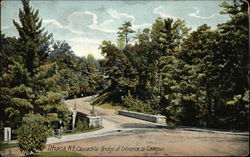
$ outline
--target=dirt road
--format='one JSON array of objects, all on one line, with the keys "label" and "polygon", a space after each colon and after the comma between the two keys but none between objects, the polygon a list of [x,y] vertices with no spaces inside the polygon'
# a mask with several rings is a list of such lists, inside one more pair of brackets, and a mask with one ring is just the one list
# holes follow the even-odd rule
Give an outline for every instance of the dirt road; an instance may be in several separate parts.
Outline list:
[{"label": "dirt road", "polygon": [[[96,114],[101,116],[103,120],[104,129],[95,132],[87,133],[83,135],[76,135],[77,137],[72,141],[62,142],[58,143],[52,142],[46,145],[45,151],[54,151],[58,150],[73,151],[81,153],[87,156],[246,156],[249,152],[249,133],[224,131],[220,131],[209,129],[182,127],[165,126],[124,116],[116,115],[114,110],[110,109],[103,109],[96,106],[95,108]],[[77,110],[86,113],[90,113],[92,107],[90,104],[91,96],[74,100],[69,100],[65,101],[72,109],[76,101]],[[12,154],[21,155],[17,148],[6,150],[8,151],[12,151]],[[66,138],[68,137],[64,137],[62,139]]]},{"label": "dirt road", "polygon": [[[100,107],[96,106],[94,107],[95,113],[95,114],[101,116],[103,121],[103,125],[105,129],[109,129],[110,130],[114,129],[133,128],[137,127],[150,128],[158,127],[161,125],[159,124],[158,124],[150,122],[132,118],[119,115],[115,114],[115,110],[111,109],[104,109]],[[74,108],[74,104],[76,103],[77,111],[82,112],[86,114],[90,114],[92,107],[90,104],[91,99],[91,95],[90,97],[78,98],[80,99],[72,100],[68,100],[64,101],[69,105],[70,108]]]},{"label": "dirt road", "polygon": [[[117,130],[117,132],[110,135],[95,138],[91,138],[75,141],[52,145],[56,147],[64,147],[67,151],[70,146],[75,146],[73,151],[76,151],[86,155],[95,156],[153,156],[194,156],[238,156],[247,155],[249,151],[248,147],[249,143],[249,135],[246,133],[242,133],[211,130],[212,129],[205,129],[181,127],[172,127],[164,126],[149,122],[127,117],[118,115],[116,115],[114,110],[110,109],[103,109],[96,106],[95,108],[96,114],[102,116],[104,128]],[[78,110],[86,113],[91,111],[92,107],[89,102],[91,97],[76,99]],[[69,100],[65,102],[73,107],[75,100]],[[49,145],[47,145],[47,150],[49,150]]]},{"label": "dirt road", "polygon": [[[210,133],[190,131],[181,131],[161,129],[156,130],[144,129],[128,131],[123,131],[118,134],[106,136],[75,141],[64,143],[47,145],[46,150],[49,151],[53,151],[57,148],[62,148],[69,151],[75,151],[84,154],[88,156],[238,156],[247,155],[249,151],[248,146],[248,136],[226,134],[214,133]],[[50,149],[55,146],[55,149]],[[73,147],[75,149],[69,149]]]}]

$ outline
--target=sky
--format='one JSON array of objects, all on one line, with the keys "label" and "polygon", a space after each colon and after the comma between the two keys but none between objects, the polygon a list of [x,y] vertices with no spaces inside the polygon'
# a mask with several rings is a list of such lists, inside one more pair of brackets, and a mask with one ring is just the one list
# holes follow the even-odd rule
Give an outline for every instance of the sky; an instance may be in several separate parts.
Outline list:
[{"label": "sky", "polygon": [[[81,56],[86,56],[91,53],[96,58],[103,58],[98,48],[103,40],[109,40],[116,44],[118,28],[126,21],[131,21],[133,26],[132,29],[136,31],[142,30],[145,28],[151,28],[152,25],[157,17],[179,19],[185,20],[187,26],[194,30],[199,26],[203,24],[207,24],[213,28],[211,29],[216,29],[217,24],[225,22],[230,18],[226,15],[220,15],[219,12],[223,10],[218,5],[223,1],[215,0],[210,1],[198,0],[189,1],[191,0],[175,0],[153,1],[148,0],[132,1],[124,1],[102,0],[98,1],[76,0],[66,1],[68,0],[56,0],[52,1],[42,0],[31,0],[30,5],[35,9],[39,9],[39,16],[43,21],[43,25],[48,33],[52,33],[55,40],[66,41],[72,48],[76,55]],[[1,5],[1,31],[8,36],[18,36],[18,33],[13,24],[12,20],[14,19],[19,22],[18,16],[19,8],[22,8],[21,0],[5,0]]]}]

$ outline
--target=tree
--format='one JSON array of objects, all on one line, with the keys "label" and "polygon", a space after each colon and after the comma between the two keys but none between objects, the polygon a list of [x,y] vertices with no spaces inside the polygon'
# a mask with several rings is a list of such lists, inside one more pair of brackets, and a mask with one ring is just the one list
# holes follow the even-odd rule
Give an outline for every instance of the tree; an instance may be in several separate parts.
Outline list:
[{"label": "tree", "polygon": [[[126,95],[130,93],[135,97],[139,99],[138,101],[142,100],[144,104],[148,105],[155,110],[159,110],[159,105],[156,105],[157,98],[156,100],[158,90],[157,88],[158,80],[156,76],[159,72],[161,68],[158,61],[163,54],[170,55],[170,54],[165,53],[166,45],[170,44],[173,45],[168,51],[177,52],[180,44],[185,36],[187,35],[188,28],[186,28],[184,22],[180,20],[174,22],[170,19],[163,19],[158,18],[153,26],[152,31],[149,29],[144,29],[142,33],[138,33],[135,38],[139,42],[134,45],[127,45],[122,49],[120,49],[110,42],[104,41],[101,47],[102,53],[106,56],[102,63],[102,65],[105,69],[106,74],[108,74],[111,80],[111,84],[109,88],[107,88],[114,92],[116,90],[115,94],[120,93],[120,95]],[[120,31],[120,39],[126,39],[126,32],[124,37]],[[128,23],[124,23],[122,28],[125,29]],[[140,109],[142,107],[136,106]]]},{"label": "tree", "polygon": [[79,61],[79,62],[78,66],[82,68],[80,69],[81,73],[80,76],[81,80],[80,85],[81,90],[80,92],[87,94],[95,94],[101,91],[103,87],[102,80],[103,82],[103,78],[100,69],[101,71],[99,63],[93,56],[89,54],[86,58],[81,58]]},{"label": "tree", "polygon": [[125,46],[128,44],[129,40],[129,36],[127,36],[131,33],[132,33],[136,32],[131,29],[132,25],[130,21],[126,21],[128,22],[124,22],[121,27],[117,28],[120,30],[117,34],[118,34],[118,42],[122,48],[124,46],[122,46],[124,43],[125,41]]},{"label": "tree", "polygon": [[[152,26],[152,31],[151,29],[150,35],[153,47],[152,47],[151,51],[155,51],[154,53],[155,63],[156,68],[155,70],[157,73],[155,79],[156,81],[154,86],[158,87],[157,88],[157,94],[161,99],[161,101],[156,107],[157,110],[161,110],[161,112],[170,116],[170,111],[168,108],[175,106],[174,103],[179,105],[182,107],[180,103],[182,102],[181,89],[180,84],[182,80],[183,66],[183,62],[179,61],[178,56],[181,51],[181,45],[183,41],[187,36],[190,29],[186,27],[185,22],[179,19],[175,20],[175,21],[171,18],[164,19],[160,18],[157,18]],[[177,116],[183,116],[181,111],[180,113],[176,112],[172,116],[176,115]],[[181,120],[179,117],[178,121],[176,117],[176,122]],[[174,91],[172,87],[176,89]],[[173,112],[178,110],[172,110]],[[169,119],[173,119],[173,117]]]},{"label": "tree", "polygon": [[219,54],[222,60],[219,65],[220,67],[220,72],[224,74],[216,81],[222,80],[219,84],[222,90],[219,90],[220,97],[219,101],[224,104],[220,111],[221,112],[228,110],[227,114],[224,114],[225,117],[221,117],[220,122],[226,124],[231,123],[231,127],[243,128],[247,128],[247,124],[249,119],[248,115],[249,115],[248,108],[249,100],[247,100],[248,95],[249,91],[249,77],[248,73],[249,59],[249,41],[249,19],[247,11],[248,7],[246,3],[241,1],[235,0],[231,4],[223,2],[220,6],[224,8],[223,14],[228,14],[232,18],[225,23],[218,25],[218,28],[220,32],[220,38],[219,43],[221,50]]},{"label": "tree", "polygon": [[[52,36],[47,36],[47,33],[43,33],[44,28],[41,28],[42,22],[38,16],[38,11],[33,10],[29,4],[29,0],[23,0],[23,10],[20,10],[19,15],[21,25],[14,21],[13,22],[17,29],[20,36],[18,40],[11,38],[5,38],[1,34],[1,41],[5,45],[5,49],[1,49],[1,54],[6,62],[5,63],[1,62],[1,71],[2,75],[0,76],[1,84],[0,92],[1,96],[0,98],[1,108],[1,117],[5,125],[13,127],[13,129],[17,128],[20,124],[23,116],[28,113],[38,113],[45,117],[49,126],[51,120],[55,120],[57,118],[62,118],[65,122],[69,121],[69,111],[67,107],[63,102],[62,96],[64,93],[60,92],[60,87],[58,83],[60,77],[57,64],[47,60],[47,56],[51,50],[50,45],[52,42],[48,39]],[[11,54],[8,57],[7,53]]]},{"label": "tree", "polygon": [[109,41],[103,41],[101,46],[100,47],[102,54],[106,57],[101,61],[101,65],[104,69],[104,73],[106,77],[107,75],[110,82],[110,86],[105,90],[112,93],[110,97],[110,98],[116,102],[122,103],[120,98],[123,94],[123,96],[127,94],[129,90],[134,90],[138,80],[136,74],[136,70],[133,65],[132,60],[131,61],[133,54],[133,48],[129,45],[127,45],[124,49],[120,50],[117,46],[113,44]]},{"label": "tree", "polygon": [[[220,13],[229,14],[230,18],[226,23],[219,24],[217,30],[212,30],[211,27],[205,24],[200,26],[189,35],[190,28],[186,27],[185,21],[179,19],[175,20],[168,18],[167,19],[157,18],[151,29],[145,29],[135,35],[135,44],[128,44],[125,42],[127,33],[118,32],[119,36],[118,43],[125,43],[124,47],[117,46],[109,41],[103,41],[100,48],[105,57],[100,63],[104,70],[104,75],[109,77],[110,85],[107,90],[108,94],[103,94],[103,98],[109,101],[115,101],[110,98],[116,98],[121,104],[120,96],[125,95],[124,107],[135,111],[153,113],[160,113],[166,115],[168,122],[181,125],[202,126],[221,128],[246,129],[249,118],[248,106],[249,102],[249,68],[249,56],[247,52],[249,51],[248,39],[249,31],[248,25],[249,21],[247,10],[249,6],[241,0],[234,0],[232,3],[224,2],[220,5],[225,9]],[[118,29],[125,30],[125,24]]]},{"label": "tree", "polygon": [[191,100],[190,105],[195,104],[196,113],[190,122],[194,122],[195,119],[197,125],[202,121],[207,123],[208,127],[214,122],[214,107],[215,105],[213,100],[212,93],[215,93],[217,89],[214,80],[217,76],[216,71],[217,70],[216,66],[212,63],[215,58],[216,51],[219,49],[217,43],[219,37],[219,33],[210,29],[210,27],[206,25],[201,25],[203,26],[198,27],[196,31],[192,32],[184,42],[182,47],[182,51],[178,57],[186,64],[185,67],[188,67],[188,73],[182,77],[186,78],[190,87],[188,91],[186,91],[189,96],[189,100]]},{"label": "tree", "polygon": [[57,67],[58,78],[57,83],[59,86],[61,91],[65,91],[67,93],[64,93],[64,97],[75,95],[78,91],[79,85],[80,69],[78,66],[79,59],[74,53],[69,45],[69,44],[64,41],[56,41],[53,45],[53,49],[50,53],[48,57],[48,60],[56,65]]},{"label": "tree", "polygon": [[1,114],[1,118],[3,121],[5,126],[9,126],[16,129],[17,125],[20,125],[22,117],[33,109],[33,105],[30,103],[32,99],[34,96],[31,88],[27,86],[29,80],[29,76],[27,71],[23,66],[23,65],[17,62],[15,62],[8,66],[5,72],[0,78],[0,86],[1,86],[0,90]]},{"label": "tree", "polygon": [[19,17],[21,24],[20,26],[14,19],[13,22],[19,33],[20,39],[19,37],[20,43],[20,50],[18,51],[21,51],[25,59],[25,65],[30,73],[34,76],[34,69],[41,65],[43,60],[45,60],[48,55],[44,49],[43,44],[47,43],[45,42],[52,36],[47,36],[47,33],[43,34],[44,28],[40,28],[42,27],[42,20],[39,20],[38,13],[39,15],[39,11],[37,10],[32,9],[30,5],[29,4],[29,0],[22,0],[23,6],[23,10],[19,9]]},{"label": "tree", "polygon": [[158,69],[157,64],[160,56],[159,56],[158,52],[155,48],[155,46],[151,41],[152,39],[150,35],[151,30],[147,28],[142,31],[143,32],[138,32],[136,35],[135,39],[138,40],[138,44],[137,42],[133,47],[133,51],[131,56],[130,59],[133,65],[136,70],[138,78],[138,83],[136,87],[136,93],[132,93],[137,96],[142,100],[151,99],[155,96],[158,91],[157,86],[158,82],[156,77]]},{"label": "tree", "polygon": [[121,61],[119,56],[121,56],[121,52],[115,45],[110,42],[112,41],[103,41],[99,48],[101,49],[101,53],[105,56],[105,59],[101,61],[101,64],[105,72],[105,76],[106,74],[110,79],[111,80],[111,84],[110,89],[114,89],[118,88],[118,84],[117,80],[121,75],[122,74],[121,70],[123,69],[123,65]]},{"label": "tree", "polygon": [[16,51],[16,49],[18,46],[18,40],[16,38],[12,37],[6,37],[1,31],[0,40],[1,45],[0,54],[0,59],[1,57],[0,64],[0,77],[6,70],[8,65],[12,63],[13,61],[22,62],[22,58],[20,57],[20,53]]},{"label": "tree", "polygon": [[171,18],[164,19],[160,18],[157,18],[152,26],[151,35],[152,41],[153,43],[156,47],[159,52],[159,55],[162,56],[170,55],[174,55],[174,53],[179,53],[179,49],[181,42],[182,44],[183,39],[185,39],[188,34],[189,28],[185,26],[185,21],[178,19],[175,21]]},{"label": "tree", "polygon": [[69,56],[73,56],[74,54],[74,53],[71,49],[70,45],[64,41],[56,41],[54,44],[53,42],[52,51],[50,51],[48,58],[49,60],[56,61],[60,60],[62,58],[67,58]]},{"label": "tree", "polygon": [[203,25],[201,26],[195,31],[185,40],[179,57],[184,61],[187,67],[190,67],[189,74],[192,74],[186,76],[190,81],[189,83],[191,86],[189,93],[190,96],[193,96],[193,103],[195,103],[198,110],[199,111],[197,115],[199,119],[206,122],[208,127],[233,128],[243,129],[247,127],[248,115],[248,109],[247,102],[249,102],[248,97],[249,90],[247,89],[248,83],[247,75],[248,41],[248,19],[246,9],[247,7],[239,1],[235,1],[230,4],[224,2],[220,5],[226,9],[222,13],[230,14],[231,19],[227,22],[219,25],[218,30],[212,31],[209,26]]},{"label": "tree", "polygon": [[87,57],[80,57],[75,55],[71,48],[69,44],[64,41],[63,42],[59,41],[56,41],[53,45],[53,49],[50,53],[48,57],[48,60],[52,62],[56,62],[58,69],[57,68],[59,77],[58,82],[61,91],[65,91],[65,93],[64,97],[71,97],[85,95],[89,95],[97,93],[98,91],[102,89],[101,80],[102,80],[99,63],[92,55],[88,55]]},{"label": "tree", "polygon": [[162,108],[164,109],[162,113],[166,114],[167,116],[168,121],[178,125],[183,125],[188,120],[190,124],[190,122],[187,115],[189,114],[195,113],[195,110],[191,111],[193,112],[187,114],[185,113],[189,106],[186,105],[190,105],[192,104],[188,102],[186,97],[187,97],[189,93],[187,93],[188,89],[190,88],[184,76],[186,76],[187,72],[187,68],[182,60],[180,60],[174,56],[164,56],[162,57],[161,57],[159,62],[161,67],[162,67],[161,72],[163,80],[162,81],[162,90],[161,94],[162,99],[161,101],[163,104]]}]

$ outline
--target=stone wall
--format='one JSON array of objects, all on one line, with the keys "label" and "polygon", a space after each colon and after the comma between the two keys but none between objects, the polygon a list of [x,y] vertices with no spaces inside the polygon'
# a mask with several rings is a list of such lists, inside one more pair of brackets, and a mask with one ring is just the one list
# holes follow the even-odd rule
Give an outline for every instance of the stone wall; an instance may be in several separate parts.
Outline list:
[{"label": "stone wall", "polygon": [[152,122],[157,123],[166,124],[166,117],[161,115],[153,115],[141,113],[129,111],[123,110],[118,110],[115,112],[119,115],[127,116],[130,117],[143,120]]},{"label": "stone wall", "polygon": [[102,118],[99,116],[95,116],[89,115],[91,116],[87,116],[89,124],[89,128],[90,126],[97,127],[101,127],[102,125]]}]

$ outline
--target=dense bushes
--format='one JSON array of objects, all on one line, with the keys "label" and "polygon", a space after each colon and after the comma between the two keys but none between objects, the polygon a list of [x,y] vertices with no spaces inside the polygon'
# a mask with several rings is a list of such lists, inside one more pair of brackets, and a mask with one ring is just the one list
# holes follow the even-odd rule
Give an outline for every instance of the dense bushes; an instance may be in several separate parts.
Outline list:
[{"label": "dense bushes", "polygon": [[21,152],[25,152],[26,154],[30,154],[35,152],[40,151],[44,148],[47,140],[47,137],[48,135],[46,126],[44,124],[44,119],[41,115],[37,114],[36,115],[32,114],[28,115],[26,115],[23,119],[22,124],[19,130],[18,135],[18,145],[21,151]]},{"label": "dense bushes", "polygon": [[138,99],[132,97],[132,96],[129,92],[128,94],[124,99],[124,107],[125,107],[129,110],[137,112],[149,113],[153,113],[151,112],[153,111],[150,105],[145,103],[142,101]]},{"label": "dense bushes", "polygon": [[76,126],[75,131],[83,131],[88,129],[89,128],[88,123],[86,120],[81,120],[80,118],[77,122]]}]

